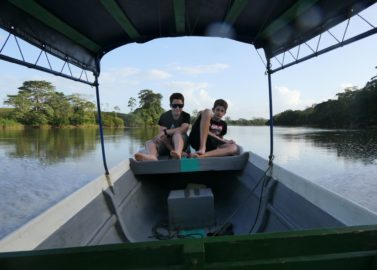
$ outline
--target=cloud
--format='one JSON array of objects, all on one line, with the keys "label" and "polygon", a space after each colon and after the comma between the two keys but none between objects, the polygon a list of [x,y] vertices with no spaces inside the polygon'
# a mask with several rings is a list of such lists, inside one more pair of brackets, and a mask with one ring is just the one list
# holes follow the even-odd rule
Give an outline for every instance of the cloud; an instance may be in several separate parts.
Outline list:
[{"label": "cloud", "polygon": [[300,102],[300,92],[297,90],[290,90],[286,87],[282,86],[284,87],[277,87],[278,95],[279,101],[280,99],[281,104],[285,104],[289,106],[295,106],[299,104]]},{"label": "cloud", "polygon": [[174,69],[182,73],[187,74],[195,75],[198,74],[212,74],[217,73],[229,67],[229,65],[225,64],[210,64],[212,65],[208,65],[188,66],[179,66]]},{"label": "cloud", "polygon": [[346,83],[342,83],[340,86],[343,91],[345,89],[348,88],[356,87],[356,85],[352,83],[348,83],[350,82]]},{"label": "cloud", "polygon": [[210,84],[206,82],[202,82],[180,81],[173,81],[165,84],[169,89],[170,87],[171,92],[180,92],[184,95],[185,99],[185,110],[190,113],[194,110],[202,110],[206,108],[211,108],[215,99],[209,95],[208,90],[210,88]]},{"label": "cloud", "polygon": [[162,80],[170,78],[172,75],[169,73],[165,71],[158,69],[152,69],[147,71],[147,78],[153,80]]},{"label": "cloud", "polygon": [[166,84],[166,85],[171,88],[172,91],[190,91],[202,89],[207,89],[209,85],[207,82],[199,82],[181,81],[173,81]]},{"label": "cloud", "polygon": [[130,84],[134,85],[139,84],[140,81],[145,79],[150,80],[162,80],[170,78],[172,76],[168,72],[158,69],[142,70],[137,68],[129,67],[122,67],[124,68],[112,69],[101,74],[100,81],[105,84],[113,83],[120,84]]},{"label": "cloud", "polygon": [[110,71],[103,72],[101,73],[100,78],[100,82],[103,83],[107,84],[108,83],[112,83],[117,82],[115,83],[123,82],[129,80],[130,80],[130,78],[140,74],[141,71],[139,69],[130,67],[122,67],[124,68],[119,68],[115,69],[115,68],[108,70]]},{"label": "cloud", "polygon": [[278,86],[280,87],[276,87],[276,91],[273,97],[274,109],[274,114],[279,113],[286,110],[302,110],[312,105],[315,102],[312,100],[305,100],[301,99],[301,92],[297,90],[291,90],[284,86]]}]

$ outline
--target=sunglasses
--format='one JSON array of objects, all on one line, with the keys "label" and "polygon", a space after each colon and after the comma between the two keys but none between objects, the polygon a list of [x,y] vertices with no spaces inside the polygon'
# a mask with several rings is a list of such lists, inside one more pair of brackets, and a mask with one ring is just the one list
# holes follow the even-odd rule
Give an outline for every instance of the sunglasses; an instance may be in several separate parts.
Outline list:
[{"label": "sunglasses", "polygon": [[173,108],[183,108],[184,106],[184,104],[171,104],[170,106]]}]

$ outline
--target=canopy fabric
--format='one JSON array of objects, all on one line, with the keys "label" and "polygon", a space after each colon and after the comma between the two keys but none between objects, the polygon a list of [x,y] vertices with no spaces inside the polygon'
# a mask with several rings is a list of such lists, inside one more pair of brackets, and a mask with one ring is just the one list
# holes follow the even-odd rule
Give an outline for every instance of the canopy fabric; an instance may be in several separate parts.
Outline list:
[{"label": "canopy fabric", "polygon": [[271,58],[316,36],[373,4],[376,0],[217,0],[53,0],[0,0],[0,27],[7,31],[48,52],[68,62],[84,69],[99,73],[99,61],[108,52],[120,46],[134,42],[143,43],[157,38],[187,36],[215,36],[224,37],[254,45],[258,49],[262,48],[267,58]]}]

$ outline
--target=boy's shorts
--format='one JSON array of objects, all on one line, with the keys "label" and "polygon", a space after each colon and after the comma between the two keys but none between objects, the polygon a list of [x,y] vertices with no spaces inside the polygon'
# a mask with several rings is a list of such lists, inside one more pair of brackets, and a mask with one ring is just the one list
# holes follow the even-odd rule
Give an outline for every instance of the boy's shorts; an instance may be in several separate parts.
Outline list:
[{"label": "boy's shorts", "polygon": [[[161,155],[170,155],[170,151],[166,146],[164,143],[160,143],[158,147],[158,154]],[[183,151],[187,151],[186,150],[188,146],[188,136],[185,132],[185,134],[182,134],[182,136],[184,143]]]},{"label": "boy's shorts", "polygon": [[[190,133],[189,140],[190,145],[196,150],[198,150],[200,146],[200,130],[199,125],[194,125]],[[216,149],[221,145],[225,143],[209,135],[207,138],[206,145],[206,152],[209,151],[211,151]]]}]

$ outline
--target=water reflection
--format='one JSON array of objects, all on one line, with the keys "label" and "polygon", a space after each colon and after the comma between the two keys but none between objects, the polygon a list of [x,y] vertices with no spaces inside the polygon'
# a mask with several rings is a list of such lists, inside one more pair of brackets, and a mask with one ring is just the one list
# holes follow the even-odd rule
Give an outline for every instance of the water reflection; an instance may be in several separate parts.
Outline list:
[{"label": "water reflection", "polygon": [[[5,155],[11,158],[23,158],[27,157],[36,159],[46,164],[52,164],[63,161],[67,158],[74,159],[79,158],[88,153],[95,151],[98,145],[99,130],[95,128],[79,129],[36,129],[14,130],[1,130],[0,135],[0,145],[4,145]],[[136,128],[132,129],[104,129],[104,139],[106,143],[122,145],[123,141],[125,140],[130,142],[128,152],[129,154],[137,151],[140,146],[146,141],[158,133],[158,128]]]},{"label": "water reflection", "polygon": [[291,133],[280,135],[284,140],[291,141],[304,141],[311,144],[316,147],[336,152],[337,156],[353,161],[360,161],[367,165],[368,164],[373,164],[377,158],[377,130],[357,130],[347,131],[343,130],[331,131],[329,130],[325,131],[321,130],[316,132]]},{"label": "water reflection", "polygon": [[157,127],[147,127],[143,128],[134,128],[129,130],[130,132],[130,137],[135,138],[139,140],[144,143],[146,141],[150,139],[155,136],[158,132],[159,128]]},{"label": "water reflection", "polygon": [[97,129],[26,129],[25,130],[5,131],[2,134],[0,141],[6,141],[8,151],[6,151],[6,156],[14,158],[20,158],[27,157],[34,158],[49,164],[55,163],[63,160],[67,157],[75,159],[88,152],[93,151],[96,147],[96,140]]},{"label": "water reflection", "polygon": [[[85,129],[42,129],[8,130],[0,129],[0,158],[2,167],[0,181],[0,239],[4,236],[17,228],[95,178],[104,173],[101,151],[99,130],[95,128],[87,128]],[[104,135],[105,147],[108,167],[111,168],[134,154],[144,143],[148,139],[157,133],[158,129],[151,128],[141,129],[104,129]]]}]

